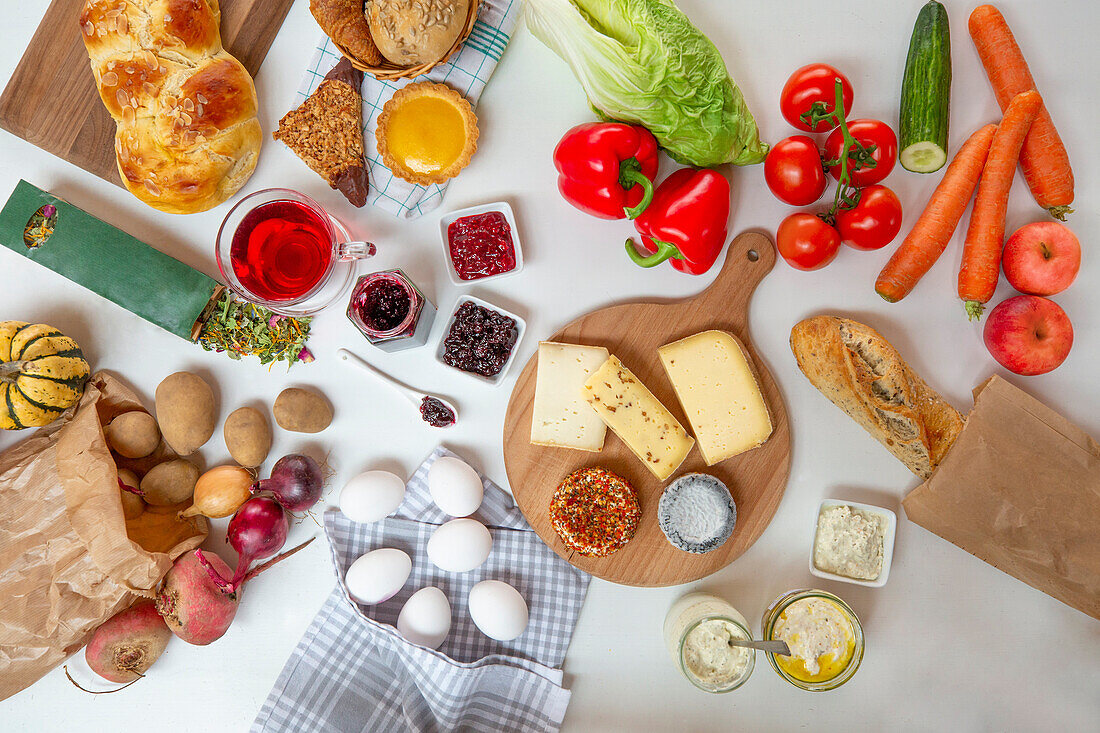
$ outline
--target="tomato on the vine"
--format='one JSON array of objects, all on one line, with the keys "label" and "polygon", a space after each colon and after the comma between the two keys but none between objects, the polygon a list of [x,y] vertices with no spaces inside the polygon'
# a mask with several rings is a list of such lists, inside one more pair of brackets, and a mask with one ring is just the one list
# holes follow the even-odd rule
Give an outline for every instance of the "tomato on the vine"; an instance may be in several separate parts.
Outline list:
[{"label": "tomato on the vine", "polygon": [[891,189],[880,185],[872,185],[862,189],[858,203],[852,208],[841,208],[836,215],[836,227],[844,244],[856,249],[868,251],[880,249],[890,243],[900,231],[902,220],[902,209],[899,199]]},{"label": "tomato on the vine", "polygon": [[[847,125],[852,136],[863,146],[871,150],[870,157],[874,162],[874,166],[855,169],[854,165],[860,162],[860,151],[854,148],[849,151],[849,163],[850,185],[857,188],[872,185],[880,182],[891,172],[896,162],[898,141],[895,133],[886,123],[872,119],[847,120]],[[824,148],[824,161],[839,161],[844,142],[843,130],[837,129],[827,137]],[[833,178],[839,181],[841,176],[841,166],[839,162],[828,169]]]},{"label": "tomato on the vine", "polygon": [[840,236],[838,230],[813,214],[805,213],[796,213],[784,218],[778,229],[776,239],[778,251],[787,263],[797,269],[807,271],[819,269],[830,263],[837,255],[840,245]]},{"label": "tomato on the vine", "polygon": [[832,119],[827,120],[819,119],[812,125],[801,119],[801,115],[811,111],[816,103],[819,116],[827,115],[835,110],[835,80],[839,78],[842,84],[842,99],[845,110],[851,110],[853,97],[853,89],[848,79],[831,65],[817,63],[805,66],[795,71],[789,78],[782,89],[780,101],[781,112],[786,120],[797,129],[809,132],[826,132],[835,128],[838,123]]},{"label": "tomato on the vine", "polygon": [[819,199],[826,187],[826,179],[819,150],[811,138],[801,135],[795,135],[787,138],[772,146],[764,162],[764,174],[766,182],[773,194],[782,201],[793,206],[805,206],[813,203]]}]

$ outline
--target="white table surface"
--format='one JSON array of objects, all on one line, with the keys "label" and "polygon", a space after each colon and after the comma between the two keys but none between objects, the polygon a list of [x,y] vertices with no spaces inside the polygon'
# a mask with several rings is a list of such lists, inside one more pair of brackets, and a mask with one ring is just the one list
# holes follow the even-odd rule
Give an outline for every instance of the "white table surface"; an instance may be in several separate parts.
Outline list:
[{"label": "white table surface", "polygon": [[[816,273],[798,273],[780,261],[756,293],[751,316],[753,340],[780,384],[792,420],[793,454],[790,481],[775,519],[754,547],[725,570],[691,586],[646,590],[593,581],[564,669],[572,695],[565,731],[874,729],[911,730],[1095,730],[1100,709],[1100,623],[1013,579],[906,520],[898,501],[918,483],[904,467],[814,389],[798,371],[787,345],[790,326],[811,313],[841,313],[867,321],[889,337],[927,381],[965,411],[972,387],[999,370],[982,345],[980,326],[968,324],[953,290],[965,222],[945,256],[903,304],[887,305],[873,292],[873,279],[893,248],[870,254],[845,249],[831,266]],[[689,296],[710,282],[662,268],[644,272],[627,262],[620,245],[631,224],[599,222],[571,208],[557,195],[550,150],[567,127],[591,118],[580,87],[562,61],[521,28],[480,102],[481,148],[437,212],[413,223],[401,223],[374,209],[352,209],[282,146],[268,140],[247,192],[276,185],[302,189],[380,246],[372,267],[402,266],[445,311],[460,292],[447,278],[436,229],[444,210],[500,199],[511,201],[521,222],[526,267],[520,275],[472,291],[523,315],[529,323],[521,363],[561,324],[589,310],[626,298]],[[289,373],[206,353],[6,250],[0,249],[0,318],[48,322],[79,340],[95,368],[118,372],[149,400],[160,378],[180,369],[194,369],[216,383],[223,417],[242,403],[271,400],[286,385],[313,384],[334,399],[337,418],[326,432],[305,438],[278,431],[272,457],[311,446],[329,450],[337,475],[325,502],[332,503],[344,481],[364,468],[385,467],[407,475],[440,439],[398,399],[333,358],[343,345],[407,380],[457,397],[463,418],[446,443],[504,484],[500,433],[516,369],[499,389],[483,386],[432,361],[430,348],[388,356],[370,349],[335,306],[316,320],[310,344],[319,361]],[[250,584],[234,624],[225,637],[206,649],[174,640],[145,680],[118,695],[91,697],[71,687],[59,669],[0,705],[3,730],[245,730],[290,653],[334,583],[323,540]],[[855,87],[854,114],[896,122],[900,75],[918,2],[887,3],[870,0],[764,3],[683,0],[682,6],[718,45],[769,141],[793,134],[777,110],[778,93],[788,74],[803,63],[827,60],[845,71]],[[1047,377],[1009,378],[1100,437],[1096,366],[1100,354],[1096,201],[1100,198],[1094,69],[1100,66],[1100,7],[1087,0],[1001,1],[1075,163],[1078,212],[1071,221],[1085,248],[1084,265],[1076,285],[1056,299],[1073,318],[1077,341],[1066,363]],[[756,625],[767,603],[788,589],[815,586],[834,591],[850,602],[862,619],[867,639],[863,668],[844,688],[821,696],[800,691],[779,679],[762,658],[745,687],[725,697],[699,693],[679,676],[664,648],[659,627],[672,600],[695,587],[724,595]],[[229,205],[185,218],[156,213],[120,189],[0,131],[0,200],[22,176],[205,272],[215,274],[213,236]],[[877,590],[813,579],[806,568],[816,507],[825,496],[879,503],[899,511],[897,544],[889,584]],[[269,132],[289,106],[319,33],[303,0],[294,5],[257,78],[263,128]],[[951,151],[976,127],[1000,116],[965,28],[970,3],[950,3],[954,43]],[[760,166],[734,171],[733,233],[750,228],[773,229],[789,210],[766,191]],[[0,78],[11,75],[47,3],[5,3],[0,38]],[[907,230],[940,177],[911,175],[899,168],[886,181],[902,198]],[[1008,230],[1042,217],[1018,176],[1010,205]],[[229,458],[217,436],[201,452],[209,466]],[[207,545],[230,557],[222,519]],[[292,528],[290,544],[320,532],[309,519]],[[1003,278],[996,302],[1012,294]],[[0,450],[23,436],[5,434]]]}]

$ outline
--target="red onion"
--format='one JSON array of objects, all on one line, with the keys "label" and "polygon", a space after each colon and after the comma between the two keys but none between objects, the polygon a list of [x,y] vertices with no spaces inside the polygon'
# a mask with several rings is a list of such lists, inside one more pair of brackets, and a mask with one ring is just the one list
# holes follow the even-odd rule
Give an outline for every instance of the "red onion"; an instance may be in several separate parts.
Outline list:
[{"label": "red onion", "polygon": [[272,469],[270,478],[257,482],[252,489],[253,493],[268,492],[289,512],[301,512],[310,509],[321,497],[324,481],[320,467],[311,457],[292,453],[278,460]]},{"label": "red onion", "polygon": [[238,566],[230,583],[234,591],[243,583],[253,561],[275,556],[285,543],[289,529],[289,522],[285,511],[278,501],[269,497],[253,497],[245,502],[236,512],[229,524],[227,532],[227,541],[239,554]]}]

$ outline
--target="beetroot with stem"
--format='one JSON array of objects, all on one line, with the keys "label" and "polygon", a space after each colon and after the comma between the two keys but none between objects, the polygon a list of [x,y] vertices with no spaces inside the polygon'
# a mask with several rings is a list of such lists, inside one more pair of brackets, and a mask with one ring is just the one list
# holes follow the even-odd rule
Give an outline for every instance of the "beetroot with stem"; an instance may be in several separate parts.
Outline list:
[{"label": "beetroot with stem", "polygon": [[119,612],[105,622],[94,631],[85,649],[85,657],[90,668],[98,675],[112,682],[121,683],[131,683],[142,677],[163,652],[172,634],[164,620],[158,613],[153,600],[143,600]]},{"label": "beetroot with stem", "polygon": [[270,478],[257,482],[253,487],[253,493],[268,492],[288,511],[293,512],[307,511],[321,498],[324,481],[321,469],[313,459],[305,455],[293,454],[280,458],[273,467]]},{"label": "beetroot with stem", "polygon": [[273,498],[254,496],[248,500],[237,510],[228,526],[226,540],[239,554],[238,565],[230,583],[234,591],[239,588],[254,561],[274,556],[284,546],[289,530],[289,522],[286,513],[280,503]]},{"label": "beetroot with stem", "polygon": [[221,637],[229,627],[237,611],[239,596],[224,579],[230,572],[229,566],[217,555],[196,550],[180,555],[169,571],[156,600],[156,609],[174,634],[188,643],[206,646]]}]

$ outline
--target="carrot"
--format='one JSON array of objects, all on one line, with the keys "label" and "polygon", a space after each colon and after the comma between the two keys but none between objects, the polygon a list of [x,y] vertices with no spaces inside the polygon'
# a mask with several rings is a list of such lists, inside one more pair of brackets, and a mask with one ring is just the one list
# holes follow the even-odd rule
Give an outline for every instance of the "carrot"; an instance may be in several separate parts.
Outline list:
[{"label": "carrot", "polygon": [[[1074,178],[1067,152],[1048,111],[1044,105],[1035,120],[1022,148],[1019,162],[1021,170],[1036,202],[1057,218],[1064,221],[1066,214],[1074,211],[1070,206],[1074,199]],[[1006,112],[1010,102],[1018,93],[1037,88],[1026,61],[1002,14],[993,5],[982,5],[973,11],[969,19],[969,30],[1002,112]]]},{"label": "carrot", "polygon": [[1029,90],[1018,95],[1010,102],[994,135],[983,172],[980,178],[968,228],[958,280],[958,295],[965,302],[966,310],[971,319],[980,317],[985,304],[992,298],[998,281],[1004,237],[1005,217],[1009,193],[1023,142],[1042,105],[1042,98],[1036,90]]},{"label": "carrot", "polygon": [[942,254],[954,233],[981,175],[997,125],[989,124],[971,135],[952,161],[915,225],[880,273],[876,282],[876,292],[888,302],[897,302],[910,293],[917,283],[928,271]]}]

